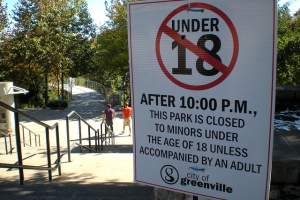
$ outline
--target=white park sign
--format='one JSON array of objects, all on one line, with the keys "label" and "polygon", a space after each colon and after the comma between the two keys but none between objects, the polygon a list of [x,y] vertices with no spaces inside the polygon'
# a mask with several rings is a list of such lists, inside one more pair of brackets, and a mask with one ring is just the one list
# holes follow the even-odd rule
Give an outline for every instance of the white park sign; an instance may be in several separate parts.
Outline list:
[{"label": "white park sign", "polygon": [[226,1],[216,0],[193,1],[183,0],[171,0],[167,1],[145,1],[128,3],[128,31],[133,115],[134,141],[134,181],[152,186],[213,199],[268,199],[269,192],[273,137],[273,127],[276,57],[277,0],[230,0]]}]

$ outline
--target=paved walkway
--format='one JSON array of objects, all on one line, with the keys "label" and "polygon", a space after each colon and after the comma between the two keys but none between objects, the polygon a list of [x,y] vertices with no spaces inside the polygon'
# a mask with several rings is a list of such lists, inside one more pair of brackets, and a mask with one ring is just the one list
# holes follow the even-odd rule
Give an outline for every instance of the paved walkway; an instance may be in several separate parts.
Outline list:
[{"label": "paved walkway", "polygon": [[[114,148],[106,148],[100,153],[71,153],[72,162],[67,162],[67,153],[62,156],[62,176],[58,176],[58,171],[53,172],[54,177],[52,182],[48,182],[48,171],[24,170],[25,181],[23,186],[19,185],[19,174],[17,169],[8,169],[0,168],[0,195],[1,199],[14,199],[18,198],[27,199],[55,199],[59,198],[64,199],[104,199],[108,200],[113,199],[138,199],[153,200],[154,196],[153,187],[144,186],[139,184],[133,183],[133,163],[132,136],[128,136],[128,126],[124,135],[119,135],[123,128],[123,121],[121,113],[121,106],[115,108],[117,113],[116,119],[114,120],[115,144]],[[102,120],[102,114],[106,107],[105,98],[100,94],[90,89],[78,86],[73,87],[73,99],[69,107],[63,110],[39,109],[24,109],[23,112],[51,126],[55,123],[59,121],[60,141],[64,154],[67,145],[66,134],[66,117],[70,112],[75,111],[92,126],[96,129],[100,128]],[[42,147],[23,147],[23,154],[24,164],[42,166],[46,166],[47,162],[45,154],[45,140],[42,136],[41,141]],[[70,117],[70,140],[75,142],[78,138],[78,123],[74,117]],[[21,118],[21,123],[32,130],[36,133],[44,133],[44,128],[40,126]],[[0,153],[0,162],[5,163],[15,163],[17,160],[16,154],[10,155],[5,155]],[[50,131],[50,139],[51,147],[55,145],[54,131]],[[53,163],[56,158],[54,153],[51,158]],[[71,152],[78,152],[78,147]],[[85,131],[85,126],[81,128]],[[83,139],[88,136],[83,135]]]}]

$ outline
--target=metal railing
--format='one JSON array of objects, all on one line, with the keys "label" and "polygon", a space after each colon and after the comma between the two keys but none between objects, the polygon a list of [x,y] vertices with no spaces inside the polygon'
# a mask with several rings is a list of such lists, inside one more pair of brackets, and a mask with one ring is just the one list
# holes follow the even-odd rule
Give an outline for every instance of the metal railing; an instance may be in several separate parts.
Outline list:
[{"label": "metal railing", "polygon": [[[28,146],[30,146],[31,147],[33,142],[32,139],[32,134],[34,137],[34,141],[35,147],[40,146],[40,135],[35,133],[28,128],[24,125],[20,123],[19,125],[20,125],[22,132],[23,133],[19,135],[22,136],[21,142],[23,145],[23,147]],[[13,150],[11,136],[12,138],[13,134],[4,132],[0,130],[1,136],[4,140],[4,146],[6,154],[12,154],[12,152]],[[28,139],[26,140],[25,134],[26,136],[25,130],[28,131]],[[9,140],[9,145],[8,147],[7,137]]]},{"label": "metal railing", "polygon": [[[80,147],[80,153],[82,153],[82,148],[89,150],[89,153],[93,152],[96,153],[100,153],[100,150],[103,150],[103,145],[114,145],[115,143],[115,135],[114,133],[107,124],[103,121],[100,125],[100,129],[101,133],[100,134],[99,129],[94,128],[85,120],[77,113],[73,111],[67,115],[66,118],[67,145],[68,157],[68,162],[71,162],[71,153],[73,149],[76,145]],[[78,142],[73,142],[71,145],[70,132],[70,117],[73,116],[77,117],[78,121],[78,133],[79,135]],[[83,137],[82,128],[82,124],[83,122],[86,126],[87,124],[88,142],[88,146],[84,145],[82,137]],[[94,144],[95,148],[92,148],[92,144],[91,129],[94,133]]]},{"label": "metal railing", "polygon": [[85,84],[84,86],[91,89],[95,90],[104,95],[106,102],[110,102],[109,101],[111,95],[107,90],[107,88],[103,85],[97,82],[88,80],[85,80]]},{"label": "metal railing", "polygon": [[[12,149],[11,135],[10,133],[6,133],[0,130],[1,135],[0,137],[3,137],[4,141],[4,146],[6,154],[12,153],[13,147]],[[9,150],[8,152],[8,147],[7,138],[9,138]]]},{"label": "metal railing", "polygon": [[[105,145],[115,145],[115,134],[111,129],[105,122],[104,120],[103,120],[100,126],[100,130],[101,134],[100,135],[101,146],[101,150],[103,150],[103,142],[104,144]],[[104,127],[104,132],[103,129],[103,125]]]},{"label": "metal railing", "polygon": [[[35,133],[28,128],[24,125],[20,123],[19,125],[21,126],[22,132],[22,137],[23,135],[22,139],[23,147],[27,146],[26,145],[31,147],[32,145],[32,136],[33,134],[34,138],[35,147],[40,146],[40,135]],[[25,130],[28,131],[28,138],[26,141],[25,136]],[[29,141],[29,145],[28,143]]]},{"label": "metal railing", "polygon": [[[52,182],[52,171],[58,169],[58,174],[60,177],[61,173],[61,159],[60,152],[59,131],[59,127],[57,122],[52,126],[50,126],[14,108],[0,101],[0,106],[1,106],[12,112],[14,112],[15,122],[15,134],[16,140],[17,158],[18,162],[15,164],[4,163],[0,163],[0,168],[18,168],[19,170],[19,174],[20,184],[23,185],[24,183],[24,169],[46,170],[48,171],[48,180]],[[23,165],[22,152],[21,138],[20,129],[20,123],[19,118],[20,116],[25,118],[42,126],[45,128],[46,142],[47,167],[35,166],[27,165]],[[50,141],[50,130],[52,130],[55,129],[56,135],[56,147],[57,153],[56,151],[57,158],[55,167],[51,167],[51,162]]]},{"label": "metal railing", "polygon": [[[75,144],[80,146],[80,153],[82,153],[82,148],[88,149],[91,154],[92,150],[94,152],[100,152],[99,133],[99,129],[96,129],[94,128],[85,120],[77,113],[74,111],[73,111],[67,115],[66,118],[67,144],[68,158],[68,162],[71,162],[71,152]],[[71,146],[70,143],[70,117],[72,116],[76,116],[78,120],[78,126],[79,142],[74,142]],[[87,125],[88,137],[88,147],[84,146],[82,142],[82,122]],[[95,149],[92,149],[92,145],[91,130],[94,131],[94,143]]]}]

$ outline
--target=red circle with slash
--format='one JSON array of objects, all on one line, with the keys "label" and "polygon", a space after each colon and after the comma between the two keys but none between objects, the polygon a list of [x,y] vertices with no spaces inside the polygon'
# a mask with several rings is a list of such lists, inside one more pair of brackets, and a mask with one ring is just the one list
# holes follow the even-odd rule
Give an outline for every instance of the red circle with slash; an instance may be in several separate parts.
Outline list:
[{"label": "red circle with slash", "polygon": [[[164,73],[172,82],[181,87],[186,89],[193,90],[205,90],[214,87],[219,84],[227,78],[232,71],[236,63],[238,55],[239,48],[239,44],[238,37],[236,30],[232,22],[229,18],[224,12],[217,8],[209,4],[203,3],[189,3],[181,6],[177,8],[168,15],[162,23],[158,31],[156,39],[156,54],[158,62],[161,68]],[[198,8],[210,10],[220,16],[225,22],[229,28],[232,36],[233,44],[233,52],[231,60],[228,66],[225,65],[216,59],[199,47],[191,42],[187,39],[182,40],[180,35],[174,30],[167,26],[167,23],[177,14],[183,11],[194,8]],[[213,81],[209,83],[202,85],[193,85],[184,83],[180,81],[170,74],[163,62],[161,56],[160,47],[160,43],[161,37],[163,33],[170,37],[190,51],[199,57],[223,74],[220,77]]]}]

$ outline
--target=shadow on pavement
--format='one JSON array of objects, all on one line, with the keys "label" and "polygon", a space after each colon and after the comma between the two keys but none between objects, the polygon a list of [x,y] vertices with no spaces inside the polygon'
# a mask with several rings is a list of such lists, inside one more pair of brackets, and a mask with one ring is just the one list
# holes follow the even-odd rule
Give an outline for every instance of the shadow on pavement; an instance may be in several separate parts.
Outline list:
[{"label": "shadow on pavement", "polygon": [[[61,178],[56,178],[51,182],[46,181],[44,176],[39,175],[35,175],[37,176],[29,181],[26,181],[24,185],[19,185],[19,182],[1,179],[0,185],[0,189],[1,199],[5,200],[8,199],[20,199],[24,200],[31,199],[85,199],[112,200],[154,200],[154,191],[153,187],[145,186],[136,183],[118,182],[114,182],[96,183],[92,183],[86,184],[82,181],[74,182],[63,181],[56,182],[55,179],[59,179]],[[68,176],[72,176],[72,179],[74,179],[74,174],[65,174],[64,179]],[[83,174],[87,179],[90,178],[87,174]],[[82,179],[82,176],[77,178]]]},{"label": "shadow on pavement", "polygon": [[[104,145],[103,148],[103,150],[100,150],[100,153],[133,153],[133,145]],[[80,150],[80,146],[75,146],[72,151],[72,153],[81,153]],[[82,148],[82,153],[88,153],[89,151],[89,150]],[[95,149],[95,146],[93,145],[90,146],[92,147],[90,148]],[[84,145],[87,146],[88,148],[88,145]]]}]

